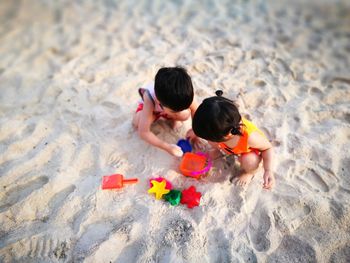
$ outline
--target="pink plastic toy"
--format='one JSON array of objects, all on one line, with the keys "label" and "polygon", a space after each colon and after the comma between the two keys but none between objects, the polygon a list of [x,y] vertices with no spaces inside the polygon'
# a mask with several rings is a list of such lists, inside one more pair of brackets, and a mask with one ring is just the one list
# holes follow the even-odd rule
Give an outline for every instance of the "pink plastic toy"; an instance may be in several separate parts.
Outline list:
[{"label": "pink plastic toy", "polygon": [[113,175],[105,176],[103,176],[102,185],[102,189],[117,189],[124,188],[122,187],[126,184],[133,184],[138,182],[138,179],[136,178],[128,179],[124,179],[122,174],[114,174]]},{"label": "pink plastic toy", "polygon": [[170,182],[164,178],[162,177],[158,177],[156,178],[152,178],[149,180],[150,186],[151,188],[152,186],[152,182],[150,181],[154,180],[158,182],[163,182],[161,181],[165,180],[166,184],[165,188],[169,190],[173,189],[172,188],[172,186],[171,182]]},{"label": "pink plastic toy", "polygon": [[190,186],[189,188],[182,191],[181,201],[181,204],[186,204],[188,208],[192,208],[199,205],[201,196],[201,194],[200,192],[196,192],[196,188],[194,186]]}]

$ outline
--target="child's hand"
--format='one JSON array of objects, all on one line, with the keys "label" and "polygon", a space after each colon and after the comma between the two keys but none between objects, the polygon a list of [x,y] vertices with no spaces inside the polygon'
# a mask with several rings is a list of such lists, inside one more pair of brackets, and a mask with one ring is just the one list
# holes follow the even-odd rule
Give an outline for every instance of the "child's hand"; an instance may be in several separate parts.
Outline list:
[{"label": "child's hand", "polygon": [[275,184],[275,180],[274,176],[272,172],[268,170],[265,170],[263,177],[264,182],[263,187],[264,189],[268,189],[269,190],[273,188]]},{"label": "child's hand", "polygon": [[198,138],[194,133],[192,129],[189,129],[186,134],[186,138],[187,138],[192,141],[193,140],[198,139]]},{"label": "child's hand", "polygon": [[188,139],[192,144],[195,148],[200,149],[204,148],[204,144],[202,140],[198,137],[195,134],[192,129],[189,129],[186,134],[186,139]]},{"label": "child's hand", "polygon": [[169,145],[169,146],[167,150],[171,155],[178,157],[182,157],[183,155],[183,153],[180,147],[174,144],[173,144]]}]

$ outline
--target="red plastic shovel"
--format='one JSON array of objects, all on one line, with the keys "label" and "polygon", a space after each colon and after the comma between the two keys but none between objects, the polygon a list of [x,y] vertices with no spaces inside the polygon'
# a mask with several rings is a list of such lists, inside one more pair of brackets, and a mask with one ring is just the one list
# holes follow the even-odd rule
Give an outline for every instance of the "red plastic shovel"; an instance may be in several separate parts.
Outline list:
[{"label": "red plastic shovel", "polygon": [[124,188],[122,187],[126,184],[133,184],[138,182],[138,179],[136,178],[128,179],[124,179],[123,175],[119,174],[112,174],[114,175],[104,176],[103,175],[102,185],[102,189],[117,189]]}]

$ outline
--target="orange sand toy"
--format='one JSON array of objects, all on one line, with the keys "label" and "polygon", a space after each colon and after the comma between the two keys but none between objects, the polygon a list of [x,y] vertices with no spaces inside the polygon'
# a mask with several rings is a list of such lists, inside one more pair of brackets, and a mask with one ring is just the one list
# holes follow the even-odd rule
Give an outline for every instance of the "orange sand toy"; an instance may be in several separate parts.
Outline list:
[{"label": "orange sand toy", "polygon": [[186,152],[184,155],[180,165],[180,170],[183,175],[199,179],[200,175],[201,175],[209,171],[212,165],[212,163],[208,156],[208,155],[205,154],[200,152],[196,153]]},{"label": "orange sand toy", "polygon": [[138,179],[136,178],[128,179],[124,179],[122,174],[113,174],[113,175],[107,176],[103,176],[102,185],[102,189],[113,189],[117,188],[118,189],[122,188],[125,184],[133,184],[138,182]]}]

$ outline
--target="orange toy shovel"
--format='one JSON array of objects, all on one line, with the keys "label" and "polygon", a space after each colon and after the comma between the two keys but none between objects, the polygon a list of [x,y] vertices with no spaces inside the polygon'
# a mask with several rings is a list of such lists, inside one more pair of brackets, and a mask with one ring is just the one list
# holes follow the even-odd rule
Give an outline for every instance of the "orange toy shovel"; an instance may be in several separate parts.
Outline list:
[{"label": "orange toy shovel", "polygon": [[103,176],[102,185],[102,189],[117,189],[124,188],[122,187],[126,184],[133,184],[138,182],[138,179],[136,178],[128,179],[124,179],[122,174],[114,174],[113,175],[105,176]]}]

